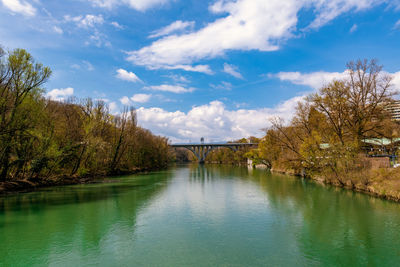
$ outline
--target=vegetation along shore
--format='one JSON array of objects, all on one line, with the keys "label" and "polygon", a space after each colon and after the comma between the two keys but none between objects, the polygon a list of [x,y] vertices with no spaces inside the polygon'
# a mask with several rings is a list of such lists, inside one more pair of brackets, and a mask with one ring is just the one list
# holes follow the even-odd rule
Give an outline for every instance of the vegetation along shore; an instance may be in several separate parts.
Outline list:
[{"label": "vegetation along shore", "polygon": [[137,126],[135,108],[126,108],[118,115],[111,114],[106,103],[89,99],[71,99],[61,102],[45,98],[42,87],[51,75],[51,69],[36,62],[28,52],[22,49],[16,49],[10,52],[0,51],[0,188],[0,192],[10,191],[43,186],[81,183],[93,181],[92,177],[104,176],[165,168],[171,159],[167,138],[153,135],[150,131]]},{"label": "vegetation along shore", "polygon": [[374,60],[359,60],[347,63],[347,77],[341,80],[336,80],[323,87],[317,92],[308,95],[304,101],[299,103],[294,116],[290,123],[286,124],[278,118],[272,121],[272,126],[266,130],[266,134],[260,141],[259,147],[246,154],[256,164],[264,164],[273,171],[288,173],[304,176],[329,184],[347,188],[381,197],[400,201],[400,169],[396,168],[400,142],[400,125],[396,117],[396,98],[397,92],[393,89],[391,77],[382,71],[382,67]]}]

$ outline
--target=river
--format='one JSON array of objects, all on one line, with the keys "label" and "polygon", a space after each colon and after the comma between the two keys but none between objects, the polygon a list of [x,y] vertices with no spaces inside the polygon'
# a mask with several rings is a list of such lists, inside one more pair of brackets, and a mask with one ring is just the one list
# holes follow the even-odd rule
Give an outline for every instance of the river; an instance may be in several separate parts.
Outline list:
[{"label": "river", "polygon": [[176,167],[163,171],[146,174],[112,178],[116,182],[49,188],[34,192],[0,197],[0,266],[206,266],[367,266],[397,266],[400,262],[400,204],[288,176],[269,174],[264,171],[230,166],[193,166]]}]

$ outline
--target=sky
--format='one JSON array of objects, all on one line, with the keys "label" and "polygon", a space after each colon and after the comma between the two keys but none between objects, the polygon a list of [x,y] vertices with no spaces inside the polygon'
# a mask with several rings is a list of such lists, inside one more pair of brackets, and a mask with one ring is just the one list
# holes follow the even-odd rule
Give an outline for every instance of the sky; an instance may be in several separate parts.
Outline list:
[{"label": "sky", "polygon": [[393,88],[400,89],[400,0],[142,0],[0,0],[0,45],[7,50],[24,47],[36,60],[51,68],[54,74],[45,85],[46,96],[54,100],[63,101],[71,96],[106,101],[113,115],[121,112],[124,106],[133,106],[137,109],[138,123],[158,135],[166,136],[173,142],[195,142],[204,137],[206,142],[228,141],[251,136],[261,137],[273,118],[279,117],[287,121],[293,116],[297,102],[333,80],[346,77],[346,62],[359,59],[377,59],[387,74],[393,76]]}]

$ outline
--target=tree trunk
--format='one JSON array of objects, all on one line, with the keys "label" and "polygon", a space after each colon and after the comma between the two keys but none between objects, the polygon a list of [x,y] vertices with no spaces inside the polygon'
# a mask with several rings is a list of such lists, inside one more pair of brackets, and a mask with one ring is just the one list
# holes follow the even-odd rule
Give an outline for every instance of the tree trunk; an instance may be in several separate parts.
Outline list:
[{"label": "tree trunk", "polygon": [[6,181],[8,175],[9,165],[9,163],[10,147],[8,144],[5,149],[4,155],[1,163],[2,167],[2,169],[0,175],[0,181]]}]

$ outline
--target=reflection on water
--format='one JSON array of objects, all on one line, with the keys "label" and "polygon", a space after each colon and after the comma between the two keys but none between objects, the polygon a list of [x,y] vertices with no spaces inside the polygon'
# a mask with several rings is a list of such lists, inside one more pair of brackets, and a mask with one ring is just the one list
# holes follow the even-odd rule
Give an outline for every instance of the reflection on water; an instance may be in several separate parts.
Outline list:
[{"label": "reflection on water", "polygon": [[50,265],[65,266],[78,265],[129,266],[133,265],[162,266],[194,265],[199,266],[221,265],[232,266],[283,265],[365,265],[393,266],[400,262],[400,204],[395,203],[348,191],[320,185],[301,179],[280,175],[272,175],[262,171],[238,167],[214,165],[208,166],[190,165],[152,174],[117,178],[120,182],[101,184],[72,186],[48,189],[37,192],[0,197],[0,264],[5,266]]}]

